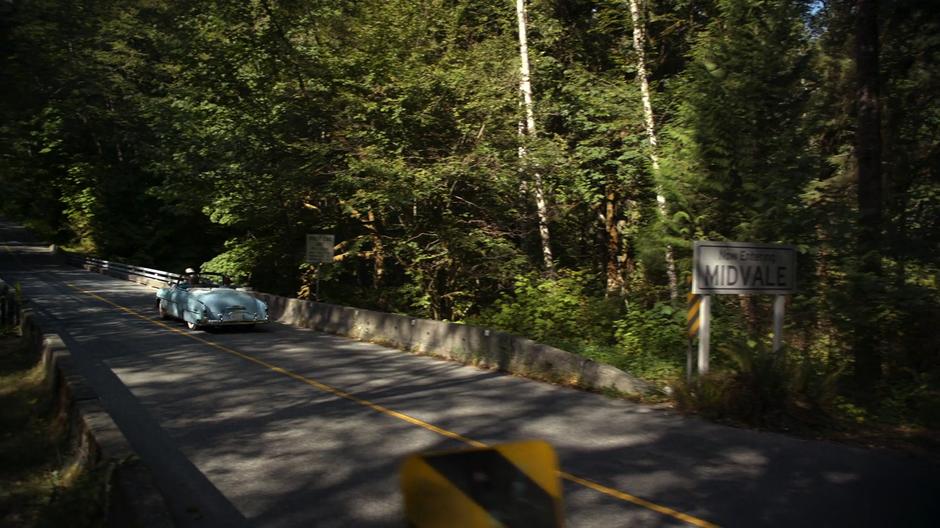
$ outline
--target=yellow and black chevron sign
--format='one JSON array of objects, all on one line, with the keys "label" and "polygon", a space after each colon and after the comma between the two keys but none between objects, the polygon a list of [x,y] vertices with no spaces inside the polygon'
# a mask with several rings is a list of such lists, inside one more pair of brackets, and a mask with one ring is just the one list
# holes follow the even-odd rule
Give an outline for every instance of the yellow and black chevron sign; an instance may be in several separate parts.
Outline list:
[{"label": "yellow and black chevron sign", "polygon": [[408,525],[415,528],[489,528],[493,527],[558,528],[563,525],[562,488],[559,476],[557,456],[549,444],[542,441],[527,441],[504,444],[491,447],[415,455],[405,460],[401,472],[401,482]]},{"label": "yellow and black chevron sign", "polygon": [[695,338],[698,333],[699,328],[701,324],[700,315],[700,311],[702,300],[701,295],[690,293],[687,296],[688,305],[687,320],[687,330],[689,338]]}]

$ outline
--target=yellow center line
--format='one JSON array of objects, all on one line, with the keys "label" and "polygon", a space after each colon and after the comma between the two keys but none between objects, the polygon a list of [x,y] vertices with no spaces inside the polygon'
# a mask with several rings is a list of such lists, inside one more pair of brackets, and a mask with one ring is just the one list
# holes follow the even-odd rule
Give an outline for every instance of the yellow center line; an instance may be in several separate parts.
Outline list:
[{"label": "yellow center line", "polygon": [[[403,421],[476,448],[490,447],[486,443],[472,439],[411,416],[359,397],[332,386],[272,364],[257,358],[235,350],[151,318],[132,309],[122,306],[96,294],[82,289],[72,284],[65,283],[71,288],[83,294],[105,303],[121,311],[216,349],[238,357],[255,364],[308,385],[322,391],[371,409],[377,412]],[[657,504],[630,494],[560,470],[561,478],[619,500],[625,501],[686,523],[703,528],[717,528],[717,525],[671,508]]]}]

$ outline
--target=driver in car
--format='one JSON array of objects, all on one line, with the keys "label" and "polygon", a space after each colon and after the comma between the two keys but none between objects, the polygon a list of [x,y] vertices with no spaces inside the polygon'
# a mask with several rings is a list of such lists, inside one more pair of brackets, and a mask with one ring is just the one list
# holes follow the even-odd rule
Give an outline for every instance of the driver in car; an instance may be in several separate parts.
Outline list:
[{"label": "driver in car", "polygon": [[185,269],[186,280],[187,284],[191,287],[196,286],[199,282],[198,273],[192,268],[190,267]]}]

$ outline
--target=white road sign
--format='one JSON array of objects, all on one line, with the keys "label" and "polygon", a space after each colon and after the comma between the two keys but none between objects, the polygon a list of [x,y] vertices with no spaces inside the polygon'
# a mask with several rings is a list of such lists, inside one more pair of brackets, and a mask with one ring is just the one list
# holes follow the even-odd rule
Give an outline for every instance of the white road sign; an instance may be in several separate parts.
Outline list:
[{"label": "white road sign", "polygon": [[693,279],[692,292],[696,294],[789,294],[796,292],[796,250],[793,246],[735,242],[694,241],[693,246]]},{"label": "white road sign", "polygon": [[330,234],[308,234],[306,240],[306,263],[314,264],[317,263],[328,263],[333,261],[334,251],[334,235]]}]

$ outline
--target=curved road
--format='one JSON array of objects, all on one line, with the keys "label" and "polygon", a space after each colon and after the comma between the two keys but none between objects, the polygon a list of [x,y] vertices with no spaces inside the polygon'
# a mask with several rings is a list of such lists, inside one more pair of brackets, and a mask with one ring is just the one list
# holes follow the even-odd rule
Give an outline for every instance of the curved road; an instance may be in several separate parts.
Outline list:
[{"label": "curved road", "polygon": [[890,453],[720,426],[660,409],[432,359],[277,323],[256,331],[191,332],[181,323],[159,321],[153,310],[153,289],[62,265],[18,227],[0,221],[0,278],[20,284],[39,314],[45,331],[58,332],[71,350],[76,363],[154,476],[178,526],[341,527],[404,526],[397,474],[403,459],[412,453],[526,439],[545,439],[557,449],[564,476],[565,525],[572,527],[663,526],[931,526],[940,521],[938,469],[925,461]]}]

